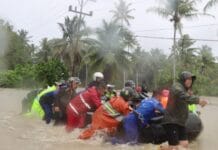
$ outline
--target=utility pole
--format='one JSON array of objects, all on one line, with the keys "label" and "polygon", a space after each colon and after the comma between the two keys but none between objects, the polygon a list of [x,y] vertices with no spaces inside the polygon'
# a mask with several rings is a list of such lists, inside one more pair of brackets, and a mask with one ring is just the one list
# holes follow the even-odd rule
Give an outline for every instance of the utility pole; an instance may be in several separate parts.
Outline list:
[{"label": "utility pole", "polygon": [[[85,3],[87,3],[88,0],[84,3],[84,0],[81,0],[80,5],[80,11],[77,10],[77,7],[75,7],[73,11],[72,6],[71,4],[69,7],[69,11],[72,12],[79,14],[79,19],[77,31],[78,33],[80,30],[82,18],[82,15],[87,16],[92,16],[93,14],[93,12],[91,11],[88,13],[83,12],[83,10]],[[77,37],[77,40],[79,40],[79,37]]]},{"label": "utility pole", "polygon": [[136,75],[136,85],[138,88],[139,84],[139,72],[137,70]]},{"label": "utility pole", "polygon": [[[73,12],[80,15],[79,16],[77,31],[77,36],[75,48],[76,52],[78,49],[79,40],[80,38],[78,34],[80,30],[81,26],[82,19],[82,15],[87,16],[92,16],[93,14],[93,12],[91,11],[88,13],[83,12],[84,5],[90,0],[86,0],[84,3],[84,0],[80,0],[82,1],[79,0],[80,9],[79,11],[78,11],[76,6],[73,10],[72,7],[72,5],[69,6],[69,11],[72,12]],[[73,64],[74,62],[74,56],[73,58]]]},{"label": "utility pole", "polygon": [[175,84],[176,74],[176,47],[177,49],[176,44],[176,36],[177,32],[176,34],[177,28],[177,24],[179,23],[178,8],[179,7],[177,7],[174,15],[172,19],[171,19],[173,22],[174,29],[173,38],[173,48],[172,46],[173,50],[173,84]]},{"label": "utility pole", "polygon": [[126,74],[124,70],[123,75],[123,87],[125,87],[126,78]]}]

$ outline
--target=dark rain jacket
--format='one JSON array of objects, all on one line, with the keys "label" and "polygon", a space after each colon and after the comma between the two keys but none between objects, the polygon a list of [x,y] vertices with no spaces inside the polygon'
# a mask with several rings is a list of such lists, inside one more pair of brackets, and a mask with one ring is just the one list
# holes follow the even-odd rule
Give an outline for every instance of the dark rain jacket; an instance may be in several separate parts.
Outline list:
[{"label": "dark rain jacket", "polygon": [[66,111],[66,108],[72,98],[76,96],[76,94],[77,94],[75,90],[71,90],[68,88],[61,88],[59,92],[56,96],[55,99],[54,106],[58,106],[62,112],[63,113],[67,112]]},{"label": "dark rain jacket", "polygon": [[188,104],[198,104],[199,102],[199,97],[192,95],[191,96],[188,92],[189,89],[185,88],[184,83],[187,78],[192,77],[193,81],[193,83],[196,77],[191,74],[192,73],[187,72],[183,72],[180,76],[179,81],[180,82],[175,84],[171,87],[168,103],[166,109],[165,116],[164,114],[163,124],[177,124],[183,126],[185,126],[188,116]]}]

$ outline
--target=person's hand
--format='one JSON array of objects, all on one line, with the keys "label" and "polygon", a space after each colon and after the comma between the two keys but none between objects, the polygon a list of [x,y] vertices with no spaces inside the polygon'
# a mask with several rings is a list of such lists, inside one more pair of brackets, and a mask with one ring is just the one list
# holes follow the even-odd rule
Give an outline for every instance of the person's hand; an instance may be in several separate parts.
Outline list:
[{"label": "person's hand", "polygon": [[204,100],[199,100],[199,104],[202,108],[203,107],[208,104],[208,101]]},{"label": "person's hand", "polygon": [[56,106],[57,107],[54,107],[55,112],[59,112],[60,110],[60,108]]}]

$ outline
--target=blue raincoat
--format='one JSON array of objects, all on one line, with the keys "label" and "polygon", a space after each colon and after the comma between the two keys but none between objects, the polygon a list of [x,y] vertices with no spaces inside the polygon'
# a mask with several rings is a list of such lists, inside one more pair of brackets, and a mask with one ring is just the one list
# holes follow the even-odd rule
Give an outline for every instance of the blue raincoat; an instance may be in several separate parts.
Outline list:
[{"label": "blue raincoat", "polygon": [[156,115],[155,111],[157,110],[161,112],[162,114],[164,111],[164,110],[160,102],[154,98],[148,98],[150,99],[143,100],[137,108],[137,109],[132,112],[124,118],[123,123],[124,133],[124,137],[121,139],[114,138],[112,139],[112,143],[128,143],[136,144],[138,141],[139,133],[141,128],[145,128],[148,124],[151,119],[156,116]]}]

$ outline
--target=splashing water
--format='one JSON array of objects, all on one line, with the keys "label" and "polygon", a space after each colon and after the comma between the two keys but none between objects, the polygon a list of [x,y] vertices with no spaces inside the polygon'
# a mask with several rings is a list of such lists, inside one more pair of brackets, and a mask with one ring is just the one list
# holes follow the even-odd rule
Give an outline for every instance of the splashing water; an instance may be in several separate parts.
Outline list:
[{"label": "splashing water", "polygon": [[[144,144],[135,146],[131,146],[127,144],[121,145],[113,145],[104,142],[104,135],[100,132],[94,137],[89,140],[81,140],[77,139],[82,130],[83,129],[76,129],[71,133],[65,133],[65,126],[53,126],[53,124],[46,125],[44,121],[34,118],[27,118],[23,116],[18,115],[21,110],[21,101],[28,91],[12,89],[0,89],[1,104],[0,107],[0,141],[1,149],[8,150],[16,149],[19,150],[69,150],[75,149],[74,150],[80,149],[81,150],[102,150],[100,149],[109,150],[136,150],[159,150],[159,145],[148,144]],[[204,130],[200,137],[194,142],[190,144],[190,149],[195,150],[214,149],[218,146],[216,140],[215,142],[217,130],[214,125],[218,122],[217,117],[213,118],[208,116],[216,115],[218,111],[217,107],[209,105],[209,106],[201,110],[202,112],[201,116],[204,124]],[[210,101],[217,104],[217,98],[211,98]]]}]

